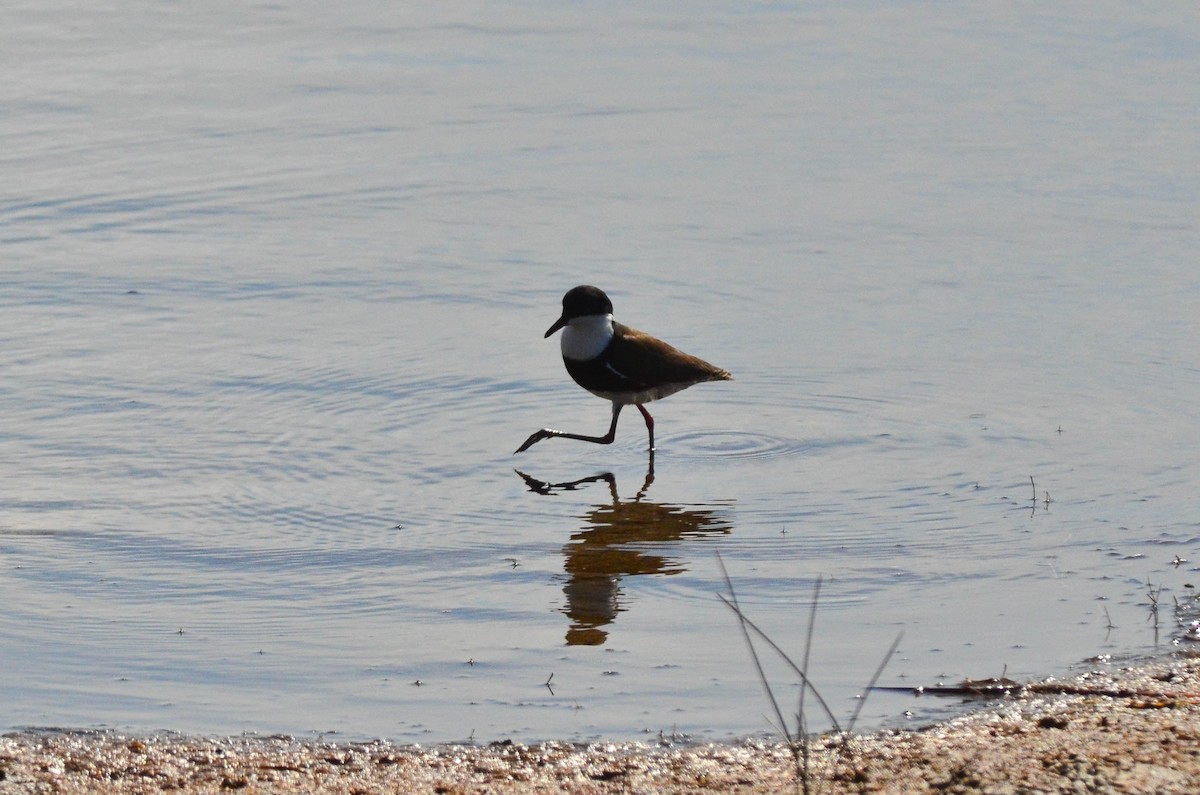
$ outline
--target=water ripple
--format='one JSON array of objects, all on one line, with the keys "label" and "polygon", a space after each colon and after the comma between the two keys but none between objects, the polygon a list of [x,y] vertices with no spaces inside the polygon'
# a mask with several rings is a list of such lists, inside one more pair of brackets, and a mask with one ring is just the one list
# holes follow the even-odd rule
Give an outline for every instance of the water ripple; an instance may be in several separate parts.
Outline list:
[{"label": "water ripple", "polygon": [[807,441],[763,433],[737,430],[719,431],[704,430],[667,435],[659,443],[669,442],[672,454],[687,459],[752,459],[785,457],[807,454],[817,446]]}]

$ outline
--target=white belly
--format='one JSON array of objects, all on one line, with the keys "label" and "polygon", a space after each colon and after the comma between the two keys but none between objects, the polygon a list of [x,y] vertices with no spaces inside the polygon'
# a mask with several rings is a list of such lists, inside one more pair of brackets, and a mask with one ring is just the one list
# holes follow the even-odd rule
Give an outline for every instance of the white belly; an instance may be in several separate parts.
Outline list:
[{"label": "white belly", "polygon": [[690,386],[688,383],[679,383],[650,388],[639,392],[629,393],[618,393],[590,390],[595,396],[625,405],[641,404],[664,398]]}]

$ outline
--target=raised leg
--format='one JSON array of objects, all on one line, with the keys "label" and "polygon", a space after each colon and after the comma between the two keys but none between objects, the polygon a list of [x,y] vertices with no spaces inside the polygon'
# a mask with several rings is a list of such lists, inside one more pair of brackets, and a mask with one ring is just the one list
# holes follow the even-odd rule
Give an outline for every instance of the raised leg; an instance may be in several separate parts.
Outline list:
[{"label": "raised leg", "polygon": [[569,433],[547,428],[535,432],[515,451],[514,455],[522,452],[541,440],[554,437],[566,438],[600,444],[610,444],[614,441],[618,418],[623,404],[613,402],[611,426],[605,436],[589,436]]},{"label": "raised leg", "polygon": [[639,410],[644,417],[649,434],[649,449],[652,454],[655,449],[654,438],[654,421],[652,417],[642,404],[636,404]]}]

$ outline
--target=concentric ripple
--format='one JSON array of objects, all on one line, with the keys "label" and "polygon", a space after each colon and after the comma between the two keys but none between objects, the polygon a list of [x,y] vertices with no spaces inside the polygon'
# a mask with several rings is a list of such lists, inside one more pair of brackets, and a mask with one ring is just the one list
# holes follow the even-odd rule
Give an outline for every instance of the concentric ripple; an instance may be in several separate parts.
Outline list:
[{"label": "concentric ripple", "polygon": [[815,445],[803,440],[756,432],[730,430],[726,431],[695,431],[669,435],[658,443],[660,447],[669,447],[673,454],[682,458],[699,459],[753,459],[786,457],[804,454],[814,449]]}]

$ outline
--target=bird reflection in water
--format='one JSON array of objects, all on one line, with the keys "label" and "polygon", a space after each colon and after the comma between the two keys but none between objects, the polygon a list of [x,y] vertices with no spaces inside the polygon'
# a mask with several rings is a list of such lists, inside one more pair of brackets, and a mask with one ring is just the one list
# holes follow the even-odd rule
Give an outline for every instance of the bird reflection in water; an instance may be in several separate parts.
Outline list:
[{"label": "bird reflection in water", "polygon": [[728,534],[733,526],[719,511],[652,502],[644,498],[654,479],[652,462],[643,485],[632,500],[623,501],[619,498],[615,476],[609,471],[570,482],[550,483],[538,480],[517,470],[531,491],[544,495],[580,489],[591,484],[607,483],[610,501],[597,504],[581,516],[584,524],[563,548],[566,579],[564,612],[572,622],[565,636],[567,645],[602,645],[608,636],[606,628],[625,608],[620,581],[627,576],[653,574],[676,574],[687,570],[681,561],[663,554],[660,545],[676,543],[686,538]]}]

